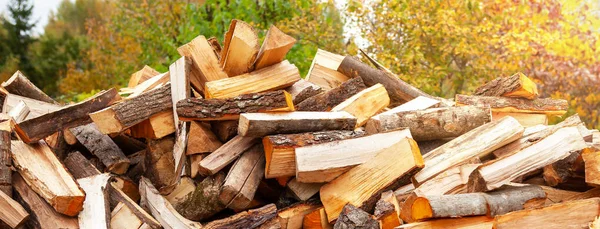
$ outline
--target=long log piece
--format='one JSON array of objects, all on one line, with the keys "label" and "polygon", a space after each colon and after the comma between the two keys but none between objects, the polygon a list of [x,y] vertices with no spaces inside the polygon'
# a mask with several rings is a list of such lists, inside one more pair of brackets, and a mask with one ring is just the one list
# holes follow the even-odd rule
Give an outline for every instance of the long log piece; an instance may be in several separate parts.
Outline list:
[{"label": "long log piece", "polygon": [[219,198],[221,202],[229,208],[237,210],[244,209],[249,206],[254,197],[264,173],[264,164],[265,164],[263,148],[261,144],[256,144],[256,145],[244,152],[231,168],[228,173],[222,188]]},{"label": "long log piece", "polygon": [[259,139],[248,137],[236,136],[231,140],[224,144],[208,156],[203,159],[200,163],[199,170],[198,172],[202,175],[206,176],[215,174],[226,166],[232,162],[244,152],[255,144],[259,141]]},{"label": "long log piece", "polygon": [[539,95],[536,84],[530,79],[522,73],[520,72],[508,77],[499,77],[476,89],[474,95],[491,96],[519,97],[529,99],[536,99]]},{"label": "long log piece", "polygon": [[0,121],[0,191],[3,192],[10,197],[12,197],[12,173],[11,144],[11,131],[12,133],[11,120],[6,118],[10,118],[5,116],[0,116],[0,119],[4,119]]},{"label": "long log piece", "polygon": [[337,87],[325,92],[308,98],[297,104],[296,109],[299,111],[327,111],[341,103],[347,99],[367,88],[363,82],[362,78],[358,77],[358,78],[351,79],[343,83]]},{"label": "long log piece", "polygon": [[186,150],[188,143],[189,131],[191,126],[189,122],[183,122],[179,116],[178,116],[175,104],[179,101],[191,97],[190,83],[188,74],[190,71],[190,62],[187,58],[183,57],[169,66],[171,89],[171,98],[173,106],[172,109],[172,115],[176,132],[175,144],[173,148],[172,154],[175,161],[174,164],[174,170],[175,178],[171,186],[174,186],[179,181],[184,168]]},{"label": "long log piece", "polygon": [[296,42],[296,39],[284,33],[273,25],[271,25],[265,36],[265,38],[259,52],[254,65],[256,70],[278,63],[284,60],[286,55]]},{"label": "long log piece", "polygon": [[241,114],[238,129],[238,133],[243,136],[262,137],[267,135],[280,134],[286,134],[332,130],[353,130],[357,122],[356,118],[347,112],[343,111],[341,112],[296,112],[274,113],[247,113]]},{"label": "long log piece", "polygon": [[96,175],[101,174],[101,172],[86,158],[78,151],[74,151],[67,155],[63,162],[65,166],[75,179],[79,179]]},{"label": "long log piece", "polygon": [[230,217],[218,220],[213,221],[203,226],[203,228],[210,229],[238,228],[246,228],[250,229],[255,228],[262,228],[262,225],[268,221],[276,217],[277,213],[277,207],[273,204],[269,204],[259,208],[241,212],[237,214]]},{"label": "long log piece", "polygon": [[29,213],[17,202],[3,192],[0,192],[0,220],[4,223],[12,228],[17,228],[24,223],[25,220],[29,217]]},{"label": "long log piece", "polygon": [[132,74],[128,83],[128,88],[133,88],[138,85],[151,78],[154,76],[158,75],[161,73],[146,65],[142,68],[142,69]]},{"label": "long log piece", "polygon": [[71,131],[76,137],[80,143],[86,147],[92,154],[99,158],[102,163],[106,166],[107,170],[116,174],[124,174],[127,170],[130,164],[129,159],[124,154],[118,146],[114,143],[110,137],[100,132],[94,123],[72,128]]},{"label": "long log piece", "polygon": [[301,79],[295,83],[291,86],[285,89],[292,96],[293,104],[297,105],[298,104],[303,101],[307,99],[323,92],[323,89],[317,85],[314,84],[308,81]]},{"label": "long log piece", "polygon": [[457,105],[470,105],[482,107],[491,107],[493,112],[506,112],[529,113],[543,113],[549,115],[556,115],[560,116],[566,113],[568,108],[568,104],[566,100],[546,98],[542,98],[531,100],[520,98],[495,97],[489,96],[470,96],[457,94],[455,97],[455,101]]},{"label": "long log piece", "polygon": [[376,133],[385,131],[382,126],[381,121],[381,117],[385,115],[392,115],[398,113],[409,111],[413,111],[426,109],[432,107],[434,107],[441,102],[438,100],[428,98],[426,97],[420,96],[399,106],[393,108],[384,112],[378,114],[370,118],[366,123],[365,128],[368,133]]},{"label": "long log piece", "polygon": [[196,187],[192,192],[186,195],[186,197],[172,206],[185,218],[196,221],[200,221],[208,219],[227,207],[219,201],[219,196],[225,177],[224,173],[218,173],[214,175],[207,177],[200,183]]},{"label": "long log piece", "polygon": [[175,160],[173,156],[173,151],[175,143],[175,138],[170,136],[157,140],[150,140],[148,143],[148,149],[145,154],[144,164],[145,172],[145,177],[152,181],[155,187],[159,190],[161,194],[167,194],[171,192],[177,182],[176,177],[180,174],[176,174],[175,165]]},{"label": "long log piece", "polygon": [[33,99],[53,104],[57,104],[55,100],[54,100],[37,87],[25,76],[19,71],[17,71],[7,80],[1,84],[2,87],[12,94],[14,94]]},{"label": "long log piece", "polygon": [[389,105],[390,99],[386,90],[381,84],[376,84],[354,95],[343,102],[332,108],[331,111],[346,111],[353,115],[353,116],[357,117],[357,121],[356,128],[364,125],[370,117],[381,111]]}]

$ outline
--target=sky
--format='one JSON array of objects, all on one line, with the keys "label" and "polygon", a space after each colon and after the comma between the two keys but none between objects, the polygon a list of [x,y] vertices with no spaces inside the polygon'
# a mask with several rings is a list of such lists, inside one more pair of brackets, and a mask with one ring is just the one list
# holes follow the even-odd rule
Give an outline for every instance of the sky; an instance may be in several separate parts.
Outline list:
[{"label": "sky", "polygon": [[[40,21],[36,24],[35,31],[37,35],[43,33],[44,27],[48,21],[48,17],[51,11],[55,11],[63,0],[33,0],[34,5],[33,12],[33,18]],[[7,5],[11,0],[0,0],[0,14],[8,14]]]}]

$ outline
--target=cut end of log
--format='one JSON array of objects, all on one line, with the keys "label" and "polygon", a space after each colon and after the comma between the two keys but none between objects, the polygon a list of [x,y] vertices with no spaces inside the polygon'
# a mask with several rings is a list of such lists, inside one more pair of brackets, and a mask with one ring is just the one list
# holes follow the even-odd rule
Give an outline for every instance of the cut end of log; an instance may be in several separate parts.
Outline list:
[{"label": "cut end of log", "polygon": [[58,196],[54,198],[52,206],[56,211],[69,216],[77,216],[83,209],[83,203],[85,199],[85,196]]},{"label": "cut end of log", "polygon": [[105,134],[117,133],[124,129],[124,128],[118,120],[114,111],[110,106],[105,109],[89,114],[90,117],[96,125],[101,132]]},{"label": "cut end of log", "polygon": [[411,208],[413,220],[414,219],[418,221],[420,220],[432,218],[433,214],[432,208],[431,207],[427,198],[419,197],[417,197],[417,198],[413,203]]},{"label": "cut end of log", "polygon": [[506,93],[502,96],[511,97],[520,97],[529,99],[533,99],[537,98],[539,94],[537,88],[536,84],[530,79],[522,73],[520,72],[514,75],[518,75],[521,86],[518,90],[511,92]]}]

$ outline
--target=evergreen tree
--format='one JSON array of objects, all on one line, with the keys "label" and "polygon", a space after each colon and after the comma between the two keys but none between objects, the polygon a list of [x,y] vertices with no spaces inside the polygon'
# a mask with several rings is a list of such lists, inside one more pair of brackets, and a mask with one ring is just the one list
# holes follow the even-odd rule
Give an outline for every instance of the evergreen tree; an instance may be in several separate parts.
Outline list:
[{"label": "evergreen tree", "polygon": [[19,68],[35,82],[36,80],[35,73],[32,65],[29,60],[27,53],[30,46],[35,40],[33,36],[32,31],[36,23],[32,18],[33,4],[28,0],[11,0],[8,5],[8,17],[4,17],[1,22],[2,26],[5,31],[5,36],[1,37],[3,43],[7,45],[10,50],[10,54],[18,59],[19,63]]}]

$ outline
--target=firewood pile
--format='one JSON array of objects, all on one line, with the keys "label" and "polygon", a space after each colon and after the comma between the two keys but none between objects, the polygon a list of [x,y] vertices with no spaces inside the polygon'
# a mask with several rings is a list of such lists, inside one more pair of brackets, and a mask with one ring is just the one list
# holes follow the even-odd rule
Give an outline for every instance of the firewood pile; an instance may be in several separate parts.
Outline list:
[{"label": "firewood pile", "polygon": [[147,66],[132,75],[127,88],[102,91],[82,102],[63,106],[45,94],[18,71],[0,87],[3,104],[0,119],[0,218],[4,227],[25,228],[353,228],[597,228],[600,210],[600,133],[595,130],[588,130],[578,116],[574,115],[555,125],[548,125],[548,116],[565,116],[568,106],[565,100],[538,97],[537,85],[522,73],[493,79],[469,95],[458,95],[452,100],[432,96],[403,81],[364,52],[367,63],[318,49],[309,73],[302,79],[297,67],[284,59],[296,40],[272,26],[261,44],[254,28],[242,21],[233,20],[222,45],[214,38],[198,37],[177,49],[182,57],[170,65],[168,72],[160,73]]}]

